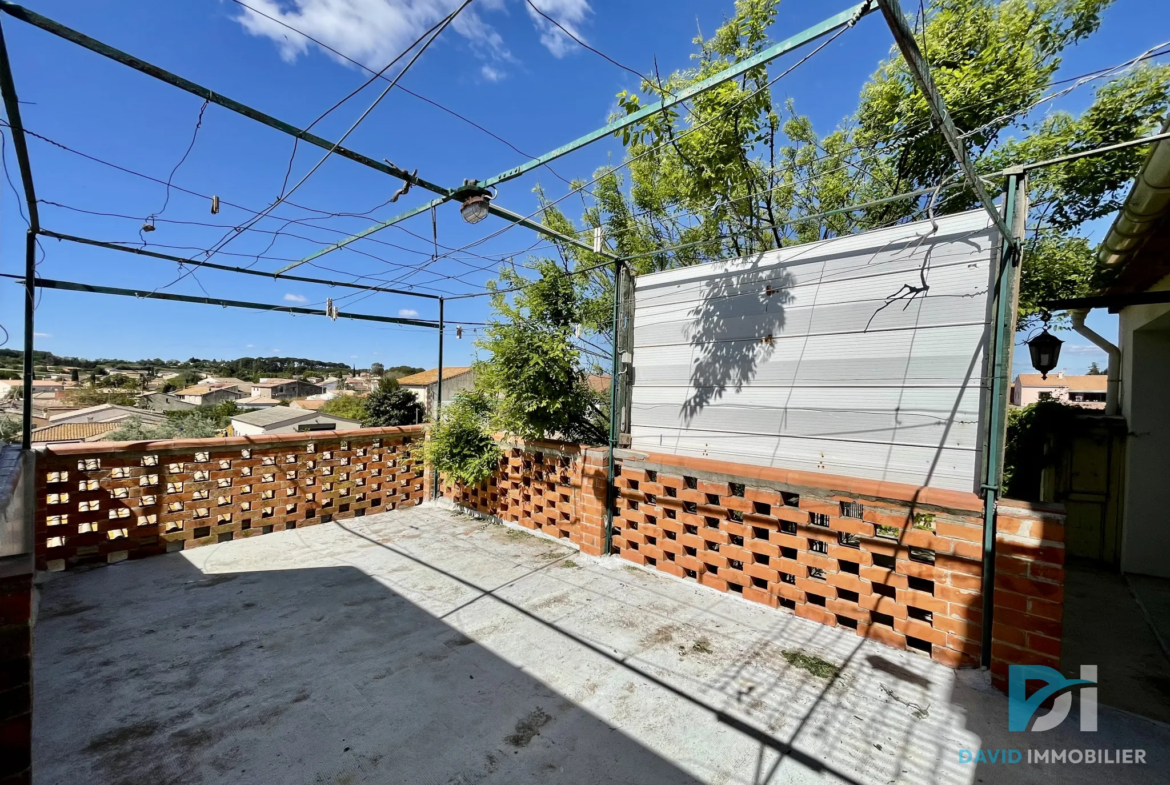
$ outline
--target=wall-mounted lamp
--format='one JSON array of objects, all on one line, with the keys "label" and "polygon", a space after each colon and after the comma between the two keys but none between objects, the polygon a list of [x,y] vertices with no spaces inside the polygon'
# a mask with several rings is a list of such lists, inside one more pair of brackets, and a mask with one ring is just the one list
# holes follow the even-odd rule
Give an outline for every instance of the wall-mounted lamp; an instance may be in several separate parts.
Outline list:
[{"label": "wall-mounted lamp", "polygon": [[1048,323],[1051,315],[1045,312],[1043,316],[1044,328],[1040,334],[1027,341],[1033,367],[1042,374],[1043,379],[1047,379],[1047,373],[1056,368],[1059,361],[1061,345],[1065,342],[1048,332]]}]

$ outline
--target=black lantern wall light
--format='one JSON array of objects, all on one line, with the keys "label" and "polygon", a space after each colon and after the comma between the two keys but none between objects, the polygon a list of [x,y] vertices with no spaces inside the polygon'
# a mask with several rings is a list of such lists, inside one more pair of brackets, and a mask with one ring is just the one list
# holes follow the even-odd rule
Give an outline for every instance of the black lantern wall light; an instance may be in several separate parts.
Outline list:
[{"label": "black lantern wall light", "polygon": [[1063,341],[1050,333],[1048,329],[1051,314],[1045,311],[1042,316],[1044,324],[1042,332],[1027,341],[1033,367],[1042,374],[1043,379],[1047,379],[1047,373],[1055,369],[1059,361],[1060,351]]}]

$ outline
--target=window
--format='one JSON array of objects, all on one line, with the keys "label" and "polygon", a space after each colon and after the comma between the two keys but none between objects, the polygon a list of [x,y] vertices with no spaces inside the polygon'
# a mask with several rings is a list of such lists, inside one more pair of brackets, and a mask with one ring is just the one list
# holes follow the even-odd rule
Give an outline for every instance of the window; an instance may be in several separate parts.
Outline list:
[{"label": "window", "polygon": [[1052,392],[1039,392],[1039,400],[1044,401],[1053,400]]},{"label": "window", "polygon": [[297,427],[298,432],[321,431],[332,431],[337,429],[337,425],[335,423],[324,422],[320,423],[307,423],[299,424]]}]

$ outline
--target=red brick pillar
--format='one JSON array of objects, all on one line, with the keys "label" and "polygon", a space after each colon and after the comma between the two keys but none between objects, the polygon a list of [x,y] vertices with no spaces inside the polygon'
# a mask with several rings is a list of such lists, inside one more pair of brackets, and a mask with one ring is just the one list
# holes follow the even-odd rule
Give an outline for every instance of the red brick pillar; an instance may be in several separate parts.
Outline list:
[{"label": "red brick pillar", "polygon": [[33,558],[29,555],[0,560],[0,784],[31,783],[32,684],[31,679],[31,617],[33,582]]},{"label": "red brick pillar", "polygon": [[608,467],[608,454],[605,448],[583,448],[581,452],[581,481],[578,498],[579,522],[576,535],[580,549],[588,555],[603,555],[605,544],[605,510]]},{"label": "red brick pillar", "polygon": [[1006,693],[1009,665],[1044,665],[1060,670],[1065,570],[1065,520],[1062,507],[1003,499],[997,507],[997,540],[991,673],[993,684]]}]

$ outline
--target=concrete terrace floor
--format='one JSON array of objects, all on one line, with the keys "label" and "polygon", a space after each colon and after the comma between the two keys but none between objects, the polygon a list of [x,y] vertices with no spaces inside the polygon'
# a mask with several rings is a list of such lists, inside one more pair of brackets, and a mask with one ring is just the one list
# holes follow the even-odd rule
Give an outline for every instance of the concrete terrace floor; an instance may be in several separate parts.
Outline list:
[{"label": "concrete terrace floor", "polygon": [[[469,785],[473,783],[859,783],[1084,782],[1163,783],[1170,758],[1170,728],[1103,707],[1097,734],[1081,734],[1075,716],[1047,734],[1007,733],[1007,701],[977,672],[955,673],[926,659],[622,562],[586,557],[556,542],[431,506],[272,534],[87,571],[44,575],[35,640],[34,782],[136,785],[284,783],[389,783]],[[959,748],[1028,747],[1145,748],[1146,766],[975,765],[959,763]],[[816,656],[840,666],[838,678],[823,679],[786,661],[785,651]]]}]

